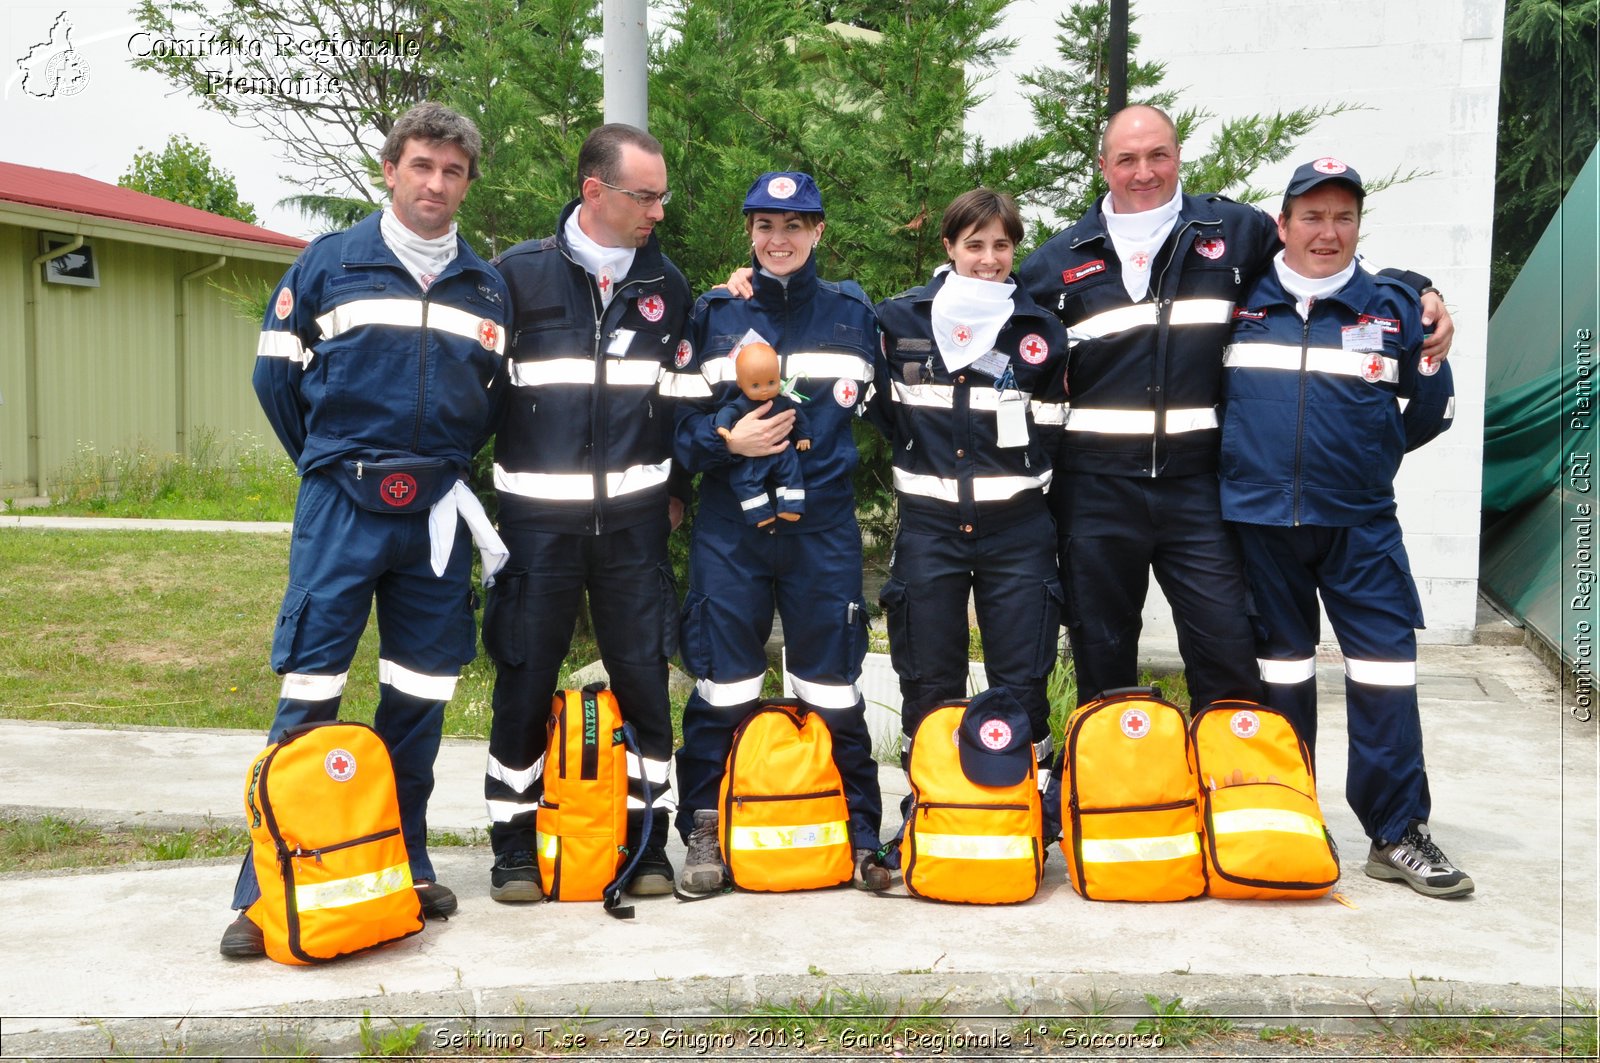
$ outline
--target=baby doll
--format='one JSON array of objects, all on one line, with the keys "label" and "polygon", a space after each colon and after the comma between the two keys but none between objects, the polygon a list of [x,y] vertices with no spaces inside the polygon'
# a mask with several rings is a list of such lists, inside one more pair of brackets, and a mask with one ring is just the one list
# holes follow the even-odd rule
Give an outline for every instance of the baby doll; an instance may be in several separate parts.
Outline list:
[{"label": "baby doll", "polygon": [[[772,455],[744,458],[729,472],[729,483],[743,508],[747,522],[761,528],[778,519],[798,521],[804,510],[804,482],[797,451],[810,450],[810,440],[801,406],[781,389],[779,355],[769,344],[757,341],[744,344],[736,353],[736,378],[742,395],[733,398],[717,412],[713,421],[717,431],[726,441],[731,435],[730,430],[739,419],[769,400],[773,404],[766,418],[790,409],[796,413],[791,437],[795,445]],[[769,497],[767,486],[774,488]]]}]

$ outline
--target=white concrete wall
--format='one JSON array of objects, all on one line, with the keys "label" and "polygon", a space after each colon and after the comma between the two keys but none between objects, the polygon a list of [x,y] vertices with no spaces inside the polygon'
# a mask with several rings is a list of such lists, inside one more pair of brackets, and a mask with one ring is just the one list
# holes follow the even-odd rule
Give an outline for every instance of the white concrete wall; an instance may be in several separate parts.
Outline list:
[{"label": "white concrete wall", "polygon": [[[1475,618],[1489,263],[1503,8],[1502,0],[1446,0],[1430,5],[1359,0],[1331,6],[1322,0],[1134,0],[1140,59],[1166,62],[1164,87],[1179,90],[1179,107],[1200,107],[1224,118],[1341,100],[1367,108],[1322,121],[1287,160],[1257,173],[1254,185],[1279,191],[1297,164],[1326,154],[1341,158],[1369,179],[1414,168],[1432,173],[1375,195],[1367,203],[1361,253],[1381,265],[1401,265],[1427,274],[1446,295],[1457,329],[1450,361],[1458,397],[1452,431],[1407,458],[1399,483],[1400,516],[1429,627],[1420,637],[1425,642],[1469,642]],[[1057,62],[1055,20],[1066,3],[1016,0],[1002,33],[1021,42],[987,84],[991,97],[968,120],[993,145],[1027,132],[1032,121],[1016,73]],[[1167,606],[1154,590],[1146,609],[1147,633],[1171,635]],[[1217,126],[1213,120],[1191,136],[1190,153],[1203,152]]]}]

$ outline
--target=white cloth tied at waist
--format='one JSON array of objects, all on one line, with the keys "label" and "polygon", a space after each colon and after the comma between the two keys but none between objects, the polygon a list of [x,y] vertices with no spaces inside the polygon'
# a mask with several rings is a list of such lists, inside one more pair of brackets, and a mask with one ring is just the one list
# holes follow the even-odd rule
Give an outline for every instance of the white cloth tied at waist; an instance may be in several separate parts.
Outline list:
[{"label": "white cloth tied at waist", "polygon": [[491,523],[480,501],[465,483],[458,479],[448,492],[431,507],[429,515],[430,557],[432,568],[436,576],[443,576],[452,552],[458,519],[465,521],[482,558],[484,587],[493,587],[494,577],[507,562],[509,551]]}]

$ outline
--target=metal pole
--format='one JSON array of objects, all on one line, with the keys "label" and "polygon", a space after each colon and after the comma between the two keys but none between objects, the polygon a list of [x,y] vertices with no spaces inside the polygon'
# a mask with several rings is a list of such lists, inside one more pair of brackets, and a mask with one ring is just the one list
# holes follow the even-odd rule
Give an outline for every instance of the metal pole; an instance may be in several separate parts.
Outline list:
[{"label": "metal pole", "polygon": [[647,61],[648,47],[647,0],[603,0],[603,50],[604,114],[606,122],[621,122],[643,129],[648,127]]},{"label": "metal pole", "polygon": [[1127,105],[1128,34],[1129,0],[1110,0],[1109,8],[1108,59],[1108,116],[1114,115]]}]

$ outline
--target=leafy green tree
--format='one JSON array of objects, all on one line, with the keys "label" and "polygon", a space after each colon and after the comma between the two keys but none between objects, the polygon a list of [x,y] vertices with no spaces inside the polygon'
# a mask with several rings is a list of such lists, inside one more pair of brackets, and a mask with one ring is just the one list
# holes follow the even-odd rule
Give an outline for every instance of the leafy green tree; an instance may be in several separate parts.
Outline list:
[{"label": "leafy green tree", "polygon": [[1490,303],[1491,311],[1498,305],[1525,262],[1596,144],[1597,78],[1597,24],[1600,20],[1600,0],[1508,0],[1504,25]]},{"label": "leafy green tree", "polygon": [[205,148],[180,135],[172,135],[161,152],[139,150],[135,155],[127,172],[118,179],[119,186],[253,224],[258,221],[253,205],[240,201],[234,177],[227,171],[216,166]]}]

